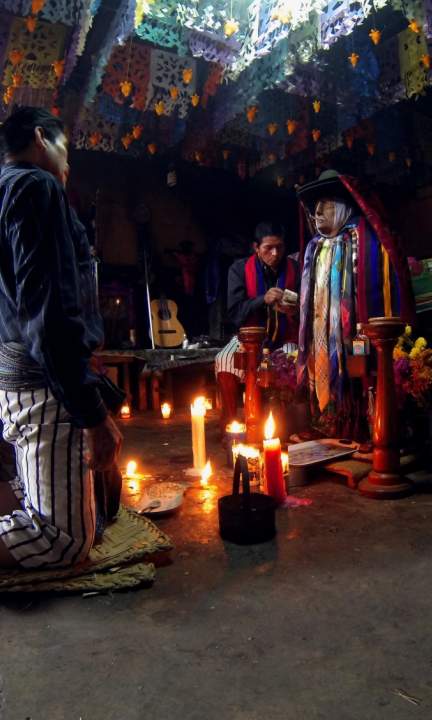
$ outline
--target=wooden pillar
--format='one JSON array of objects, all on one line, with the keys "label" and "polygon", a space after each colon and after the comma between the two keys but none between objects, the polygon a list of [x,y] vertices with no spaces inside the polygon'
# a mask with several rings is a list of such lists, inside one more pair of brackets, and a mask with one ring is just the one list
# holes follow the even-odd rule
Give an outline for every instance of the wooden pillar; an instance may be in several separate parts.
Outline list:
[{"label": "wooden pillar", "polygon": [[389,499],[403,497],[412,493],[412,484],[400,475],[400,457],[398,441],[398,428],[397,418],[398,414],[393,367],[393,350],[398,338],[403,332],[405,325],[401,318],[392,318],[371,318],[367,324],[363,326],[365,334],[369,337],[377,352],[377,385],[373,434],[373,468],[366,479],[359,484],[359,489],[361,493],[369,497],[380,499]]},{"label": "wooden pillar", "polygon": [[261,398],[260,389],[257,385],[257,369],[260,361],[262,349],[262,345],[265,335],[265,329],[260,327],[244,327],[239,330],[238,338],[240,342],[244,347],[246,352],[245,383],[245,419],[247,431],[247,441],[253,443],[261,441],[263,436],[261,410]]}]

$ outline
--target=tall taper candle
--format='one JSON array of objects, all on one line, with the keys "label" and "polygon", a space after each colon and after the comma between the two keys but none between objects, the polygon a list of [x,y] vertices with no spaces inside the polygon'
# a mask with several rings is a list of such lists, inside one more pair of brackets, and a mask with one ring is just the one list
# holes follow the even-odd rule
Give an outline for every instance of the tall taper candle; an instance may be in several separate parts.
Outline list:
[{"label": "tall taper candle", "polygon": [[264,453],[265,492],[272,497],[277,503],[282,504],[285,502],[287,496],[283,474],[280,439],[273,437],[275,430],[275,424],[271,412],[265,426],[265,434],[266,438],[263,443]]},{"label": "tall taper candle", "polygon": [[193,461],[193,467],[198,470],[202,471],[206,464],[205,431],[205,420],[206,408],[202,398],[196,398],[191,407],[192,439]]}]

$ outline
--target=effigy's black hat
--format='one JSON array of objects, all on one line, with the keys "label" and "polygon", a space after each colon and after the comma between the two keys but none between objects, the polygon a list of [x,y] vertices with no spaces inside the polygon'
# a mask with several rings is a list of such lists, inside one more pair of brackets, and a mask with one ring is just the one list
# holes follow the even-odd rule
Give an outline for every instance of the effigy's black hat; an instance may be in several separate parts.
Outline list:
[{"label": "effigy's black hat", "polygon": [[319,200],[326,197],[331,198],[337,198],[346,202],[351,205],[356,205],[352,195],[342,182],[340,178],[340,173],[334,170],[326,170],[320,174],[318,179],[297,188],[297,194],[300,200],[312,216],[315,210],[316,204]]}]

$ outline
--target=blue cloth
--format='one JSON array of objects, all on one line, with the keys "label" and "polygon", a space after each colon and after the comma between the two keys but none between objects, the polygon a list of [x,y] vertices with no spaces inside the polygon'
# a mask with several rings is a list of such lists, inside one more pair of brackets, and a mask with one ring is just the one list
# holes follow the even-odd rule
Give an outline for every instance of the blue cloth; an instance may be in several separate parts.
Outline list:
[{"label": "blue cloth", "polygon": [[71,209],[61,184],[50,174],[28,163],[5,165],[0,175],[0,343],[17,343],[25,348],[29,356],[43,371],[45,379],[55,398],[63,404],[77,427],[94,427],[106,417],[107,411],[97,386],[98,378],[89,368],[89,360],[93,351],[103,343],[102,321],[98,311],[90,250],[84,228]]}]

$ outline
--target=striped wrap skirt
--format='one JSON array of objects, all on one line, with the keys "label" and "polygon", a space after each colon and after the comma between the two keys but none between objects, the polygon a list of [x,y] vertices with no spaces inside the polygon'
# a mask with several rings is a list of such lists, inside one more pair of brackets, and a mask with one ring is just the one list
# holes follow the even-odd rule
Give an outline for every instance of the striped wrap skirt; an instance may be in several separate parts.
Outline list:
[{"label": "striped wrap skirt", "polygon": [[15,447],[17,477],[10,483],[23,509],[14,510],[10,515],[0,516],[0,538],[19,565],[26,569],[55,568],[65,567],[85,560],[94,541],[95,531],[95,505],[93,475],[87,463],[88,453],[84,431],[72,425],[70,417],[62,404],[58,402],[47,388],[30,390],[12,391],[0,390],[0,414],[3,425],[3,438]]}]

